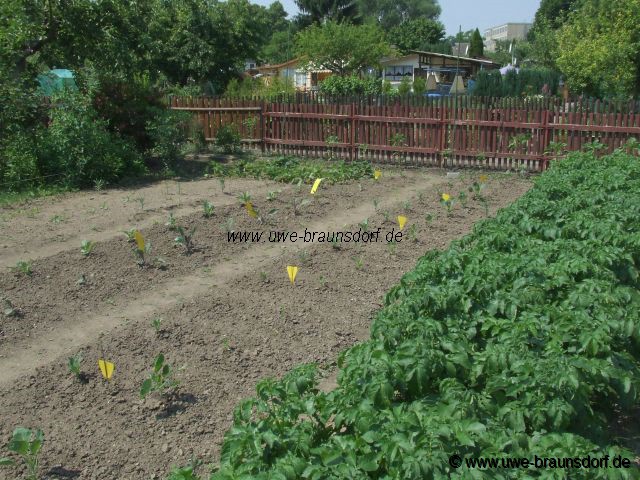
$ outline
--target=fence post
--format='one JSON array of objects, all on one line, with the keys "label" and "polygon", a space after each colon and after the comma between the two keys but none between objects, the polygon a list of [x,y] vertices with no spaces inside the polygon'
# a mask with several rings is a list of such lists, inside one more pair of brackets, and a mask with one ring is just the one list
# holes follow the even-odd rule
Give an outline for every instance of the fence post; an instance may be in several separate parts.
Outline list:
[{"label": "fence post", "polygon": [[261,151],[264,156],[265,152],[266,147],[265,143],[265,114],[266,100],[260,100],[260,141]]},{"label": "fence post", "polygon": [[356,126],[355,109],[355,104],[356,103],[352,102],[350,112],[350,160],[352,163],[355,158],[355,130]]},{"label": "fence post", "polygon": [[548,166],[549,159],[546,152],[550,142],[550,135],[549,114],[550,112],[548,108],[543,111],[543,122],[542,124],[543,132],[542,153],[541,151],[542,159],[542,171],[547,170]]}]

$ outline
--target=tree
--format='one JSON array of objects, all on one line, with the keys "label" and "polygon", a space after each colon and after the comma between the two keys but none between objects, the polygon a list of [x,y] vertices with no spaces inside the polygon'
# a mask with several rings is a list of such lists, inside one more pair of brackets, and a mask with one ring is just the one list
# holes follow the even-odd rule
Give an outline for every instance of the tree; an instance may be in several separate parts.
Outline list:
[{"label": "tree", "polygon": [[296,40],[296,54],[308,61],[308,68],[319,67],[328,69],[337,74],[342,76],[352,73],[358,73],[368,67],[377,67],[381,58],[392,53],[391,49],[384,39],[384,35],[380,28],[372,24],[359,26],[329,21],[322,25],[314,25],[298,33]]},{"label": "tree", "polygon": [[361,19],[359,10],[355,0],[295,0],[296,4],[302,13],[299,20],[303,24],[319,23],[320,24],[330,21],[348,21],[354,23],[359,23]]},{"label": "tree", "polygon": [[470,38],[469,51],[468,56],[473,58],[482,57],[484,54],[484,44],[483,39],[478,29],[476,28]]},{"label": "tree", "polygon": [[378,23],[385,31],[389,31],[405,22],[421,18],[436,20],[440,14],[441,10],[437,0],[358,0],[357,3],[362,14],[365,20],[370,19]]},{"label": "tree", "polygon": [[391,30],[388,37],[401,53],[405,54],[412,50],[417,50],[424,49],[426,45],[434,44],[440,42],[444,37],[445,32],[443,24],[437,21],[422,17],[414,20],[409,20],[392,29]]},{"label": "tree", "polygon": [[541,0],[540,6],[536,12],[534,19],[533,25],[530,31],[531,39],[535,38],[535,35],[541,28],[548,27],[555,30],[563,25],[567,18],[568,14],[571,10],[577,4],[579,0]]},{"label": "tree", "polygon": [[557,65],[565,76],[570,89],[597,96],[610,95],[636,95],[640,93],[640,28],[640,2],[636,0],[619,0],[615,2],[602,2],[598,0],[583,0],[579,8],[570,14],[568,20],[557,32],[558,50]]}]

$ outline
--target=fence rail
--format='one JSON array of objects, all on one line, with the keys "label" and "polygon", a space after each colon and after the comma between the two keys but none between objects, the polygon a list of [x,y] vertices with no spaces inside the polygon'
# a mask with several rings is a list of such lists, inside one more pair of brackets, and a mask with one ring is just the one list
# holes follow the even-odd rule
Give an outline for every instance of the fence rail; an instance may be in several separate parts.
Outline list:
[{"label": "fence rail", "polygon": [[525,103],[514,101],[512,106],[500,106],[491,99],[454,102],[450,99],[439,99],[434,101],[385,104],[378,102],[279,102],[256,99],[186,98],[171,97],[169,108],[192,112],[203,127],[205,138],[211,142],[222,125],[235,125],[244,143],[261,148],[264,152],[310,156],[341,158],[352,160],[363,159],[384,163],[457,167],[472,166],[486,168],[544,170],[550,159],[567,151],[581,150],[587,143],[602,142],[605,151],[611,151],[624,145],[631,136],[640,139],[640,115],[635,108],[628,108],[625,114],[609,105],[605,107],[596,102],[564,104],[549,100],[542,106],[529,107]]}]

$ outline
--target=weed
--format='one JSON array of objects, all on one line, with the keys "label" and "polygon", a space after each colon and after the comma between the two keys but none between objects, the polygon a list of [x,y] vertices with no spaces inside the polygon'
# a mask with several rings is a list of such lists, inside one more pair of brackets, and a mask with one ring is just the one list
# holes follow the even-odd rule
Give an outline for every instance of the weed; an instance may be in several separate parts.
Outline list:
[{"label": "weed", "polygon": [[213,216],[215,208],[213,204],[208,201],[205,201],[203,205],[203,214],[205,218],[209,218]]},{"label": "weed", "polygon": [[261,271],[260,274],[261,281],[264,283],[267,283],[268,281],[268,277],[266,272],[265,271]]},{"label": "weed", "polygon": [[337,235],[333,236],[331,241],[331,245],[334,250],[341,250],[342,248],[342,242],[338,240]]},{"label": "weed", "polygon": [[187,254],[190,255],[193,251],[194,247],[193,240],[193,234],[195,233],[196,227],[192,227],[188,232],[181,226],[177,226],[176,231],[178,232],[178,236],[174,239],[175,243],[184,247]]},{"label": "weed", "polygon": [[86,276],[83,274],[81,274],[76,282],[77,285],[82,286],[86,284]]},{"label": "weed", "polygon": [[354,257],[353,259],[357,270],[361,270],[362,269],[364,264],[363,262],[363,258],[361,256],[359,257]]},{"label": "weed", "polygon": [[389,211],[384,211],[383,214],[384,222],[386,223],[390,223],[392,222],[391,217],[391,215]]},{"label": "weed", "polygon": [[167,223],[166,221],[165,226],[167,226],[170,231],[176,231],[177,227],[177,223],[175,218],[173,215],[173,213],[169,213],[169,217]]},{"label": "weed", "polygon": [[320,276],[319,282],[320,282],[321,287],[326,289],[328,287],[328,283],[324,276]]},{"label": "weed", "polygon": [[367,218],[358,224],[360,227],[364,232],[368,232],[369,228],[369,219]]},{"label": "weed", "polygon": [[407,213],[411,211],[411,203],[407,200],[403,202],[403,210]]},{"label": "weed", "polygon": [[425,215],[425,220],[427,224],[430,224],[433,220],[433,215],[429,213]]},{"label": "weed", "polygon": [[81,371],[81,363],[83,359],[81,352],[79,352],[74,355],[68,358],[68,368],[69,372],[73,374],[78,380],[82,380],[83,377]]},{"label": "weed", "polygon": [[227,338],[224,338],[222,342],[223,346],[223,349],[226,351],[231,351],[232,349]]},{"label": "weed", "polygon": [[[39,465],[38,455],[44,443],[44,434],[42,430],[32,430],[22,427],[18,427],[14,431],[7,448],[22,458],[25,464],[27,470],[28,480],[37,480],[38,476],[38,463]],[[0,466],[7,466],[16,464],[13,460],[8,458],[0,458]]]},{"label": "weed", "polygon": [[94,180],[94,187],[95,191],[99,192],[103,190],[105,185],[105,184],[104,180],[100,179],[96,179],[98,180]]},{"label": "weed", "polygon": [[55,215],[51,217],[50,221],[55,224],[59,224],[65,221],[65,220],[64,216],[60,215]]},{"label": "weed", "polygon": [[301,265],[306,265],[310,258],[310,256],[308,252],[304,250],[301,250],[298,254],[298,255],[300,262]]},{"label": "weed", "polygon": [[135,199],[140,205],[141,210],[144,211],[145,198],[144,196],[140,196]]},{"label": "weed", "polygon": [[143,381],[140,392],[140,396],[144,399],[150,392],[159,392],[163,394],[173,389],[178,386],[178,382],[172,378],[172,370],[167,362],[166,364],[164,355],[161,352],[156,358],[153,365],[153,369],[149,377]]},{"label": "weed", "polygon": [[373,199],[374,211],[377,213],[379,209],[379,200],[377,199]]},{"label": "weed", "polygon": [[30,261],[20,260],[16,263],[15,267],[10,267],[11,270],[17,273],[21,273],[25,275],[31,276],[33,272],[32,270],[31,263]]},{"label": "weed", "polygon": [[88,240],[82,240],[81,245],[81,252],[83,256],[88,256],[93,250],[95,246],[95,242]]},{"label": "weed", "polygon": [[417,226],[414,222],[409,228],[407,232],[409,237],[414,243],[418,243],[417,230]]},{"label": "weed", "polygon": [[277,198],[277,194],[281,192],[278,191],[269,191],[267,194],[267,201],[272,201],[276,199]]}]

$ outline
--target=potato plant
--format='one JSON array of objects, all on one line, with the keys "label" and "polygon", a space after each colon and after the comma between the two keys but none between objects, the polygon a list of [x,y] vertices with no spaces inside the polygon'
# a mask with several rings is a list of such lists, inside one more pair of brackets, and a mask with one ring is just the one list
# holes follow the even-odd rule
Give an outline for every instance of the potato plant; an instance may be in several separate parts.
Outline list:
[{"label": "potato plant", "polygon": [[[470,478],[468,470],[453,471],[448,460],[454,453],[465,459],[479,456],[597,458],[619,455],[632,461],[637,455],[610,429],[614,418],[633,418],[640,396],[640,259],[638,249],[640,234],[640,161],[620,151],[605,157],[577,153],[553,164],[524,196],[493,218],[479,223],[471,234],[455,242],[445,251],[431,250],[386,294],[383,307],[375,316],[368,341],[356,345],[339,356],[339,386],[328,394],[317,389],[319,375],[314,366],[302,366],[278,381],[269,380],[259,383],[255,398],[243,401],[236,409],[233,426],[225,436],[219,469],[211,476],[212,480],[239,478],[303,478],[313,480],[332,478]],[[614,469],[611,461],[606,468],[578,468],[556,472],[562,477],[582,480],[637,477],[637,470]],[[521,478],[524,471],[494,473],[505,478]],[[491,471],[477,472],[476,478],[495,478]]]}]

